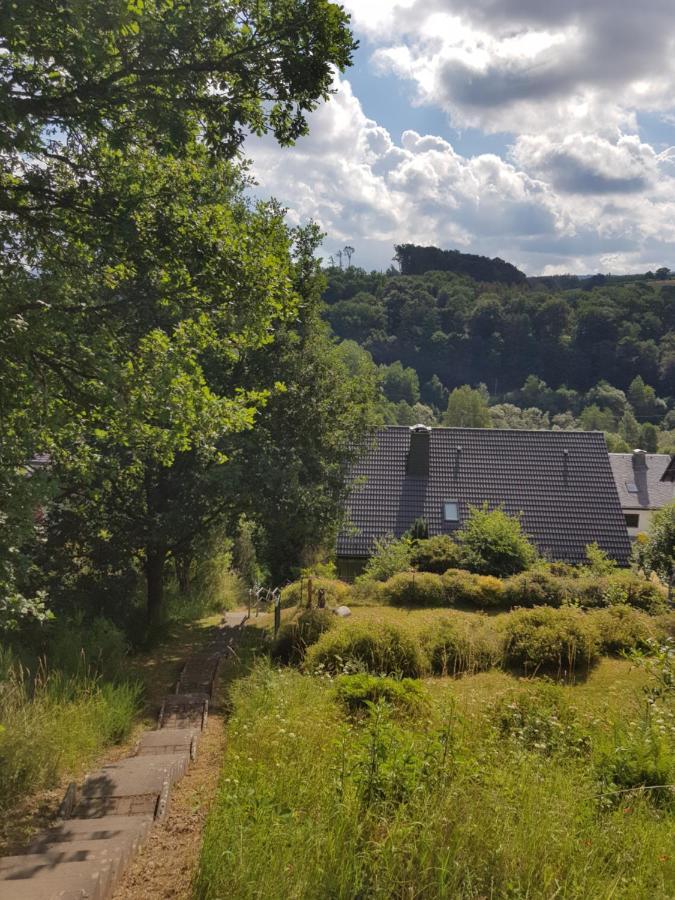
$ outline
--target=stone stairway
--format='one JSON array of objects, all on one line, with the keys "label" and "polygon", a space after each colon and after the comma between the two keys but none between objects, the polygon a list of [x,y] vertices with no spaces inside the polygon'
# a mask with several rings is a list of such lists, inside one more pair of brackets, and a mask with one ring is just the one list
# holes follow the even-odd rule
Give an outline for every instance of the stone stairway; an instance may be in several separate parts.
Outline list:
[{"label": "stone stairway", "polygon": [[185,662],[175,686],[175,692],[166,696],[161,705],[156,729],[143,733],[132,756],[88,774],[81,784],[71,783],[59,811],[60,820],[57,825],[37,835],[21,855],[0,858],[0,900],[107,900],[133,857],[155,823],[164,817],[170,800],[172,787],[185,773],[196,757],[200,734],[207,725],[209,703],[215,688],[221,661],[233,645],[237,631],[245,620],[245,615],[228,613],[218,635],[204,652],[190,658]]}]

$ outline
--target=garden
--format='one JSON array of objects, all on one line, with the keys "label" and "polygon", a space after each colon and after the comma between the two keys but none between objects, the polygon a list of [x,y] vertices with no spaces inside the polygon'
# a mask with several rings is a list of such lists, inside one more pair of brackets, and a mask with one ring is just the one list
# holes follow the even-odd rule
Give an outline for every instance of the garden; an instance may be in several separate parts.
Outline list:
[{"label": "garden", "polygon": [[[362,576],[352,586],[335,580],[325,567],[313,574],[311,596],[325,599],[326,608],[307,608],[307,578],[284,589],[281,627],[275,637],[271,614],[254,619],[261,645],[249,673],[231,688],[232,715],[219,792],[207,825],[196,887],[199,898],[236,897],[521,898],[665,898],[673,896],[675,866],[672,845],[675,805],[675,621],[664,585],[644,566],[622,572],[594,545],[583,566],[564,566],[539,559],[513,519],[477,509],[463,539],[424,538],[383,541]],[[350,616],[335,615],[337,606],[348,606]]]}]

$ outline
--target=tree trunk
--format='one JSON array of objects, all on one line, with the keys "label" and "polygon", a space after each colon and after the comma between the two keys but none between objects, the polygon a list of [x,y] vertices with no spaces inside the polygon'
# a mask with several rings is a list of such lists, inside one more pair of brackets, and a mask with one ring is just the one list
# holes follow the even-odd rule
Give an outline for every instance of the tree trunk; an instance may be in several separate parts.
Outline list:
[{"label": "tree trunk", "polygon": [[166,558],[166,548],[150,547],[146,550],[146,562],[145,566],[147,586],[147,614],[149,626],[153,629],[159,626],[162,620],[164,601],[164,570]]},{"label": "tree trunk", "polygon": [[175,556],[175,571],[180,593],[184,596],[188,594],[190,589],[190,576],[191,560],[189,556],[185,555]]}]

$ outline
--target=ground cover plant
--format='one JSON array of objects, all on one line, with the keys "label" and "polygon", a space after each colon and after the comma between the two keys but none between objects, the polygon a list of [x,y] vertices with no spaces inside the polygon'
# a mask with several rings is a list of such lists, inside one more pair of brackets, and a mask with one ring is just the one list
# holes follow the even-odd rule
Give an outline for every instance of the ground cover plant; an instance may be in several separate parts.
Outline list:
[{"label": "ground cover plant", "polygon": [[[663,692],[658,676],[624,660],[607,660],[581,685],[561,687],[540,679],[522,681],[504,673],[483,673],[456,681],[437,679],[428,683],[430,703],[423,717],[406,716],[382,699],[356,714],[339,696],[343,677],[307,676],[291,669],[276,670],[262,660],[249,678],[232,686],[233,713],[218,795],[207,825],[194,896],[204,900],[229,895],[245,898],[398,897],[516,898],[669,898],[673,887],[672,804],[649,788],[652,783],[638,765],[608,767],[608,750],[617,758],[628,728],[641,733],[648,718],[662,720],[672,744],[672,693]],[[360,683],[351,678],[357,695],[373,693],[374,675]],[[658,775],[672,779],[671,761],[661,752]]]}]

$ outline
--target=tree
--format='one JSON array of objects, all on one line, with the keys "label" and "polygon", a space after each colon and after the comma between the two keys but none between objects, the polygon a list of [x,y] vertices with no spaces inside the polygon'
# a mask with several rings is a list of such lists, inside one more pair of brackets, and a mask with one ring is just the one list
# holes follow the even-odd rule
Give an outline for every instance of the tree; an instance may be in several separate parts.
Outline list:
[{"label": "tree", "polygon": [[[241,185],[227,163],[213,163],[199,147],[181,161],[140,150],[121,155],[102,148],[97,157],[98,182],[88,191],[81,187],[81,203],[113,212],[109,219],[95,215],[56,211],[52,241],[43,240],[37,288],[46,303],[54,296],[63,316],[51,315],[51,336],[39,344],[46,366],[65,367],[76,393],[61,432],[52,437],[53,468],[64,487],[50,514],[50,547],[69,551],[81,569],[101,572],[103,577],[137,566],[145,573],[149,621],[154,625],[162,616],[165,566],[169,558],[187,554],[206,530],[220,522],[229,508],[216,488],[224,461],[223,436],[249,429],[275,386],[274,382],[245,386],[237,383],[235,372],[241,354],[267,346],[272,330],[297,313],[300,299],[293,286],[295,269],[289,233],[280,210],[273,204],[248,205],[241,197]],[[39,311],[24,314],[40,328]],[[73,277],[86,267],[87,276]]]},{"label": "tree", "polygon": [[590,431],[603,431],[614,432],[616,425],[616,421],[611,410],[606,408],[601,409],[595,403],[584,408],[579,417],[579,421],[583,430]]},{"label": "tree", "polygon": [[490,510],[486,502],[482,507],[470,507],[469,517],[465,525],[455,536],[463,552],[464,566],[478,573],[502,577],[518,573],[531,566],[537,555],[534,547],[523,532],[519,519],[508,515],[500,508]]},{"label": "tree", "polygon": [[347,258],[347,269],[351,268],[351,260],[354,253],[356,249],[348,245],[343,248],[345,254]]},{"label": "tree", "polygon": [[489,428],[491,423],[488,404],[483,394],[479,391],[465,385],[452,391],[449,397],[446,411],[443,417],[443,425],[449,427]]},{"label": "tree", "polygon": [[298,234],[292,284],[302,302],[296,316],[276,329],[272,343],[243,353],[234,374],[234,383],[250,388],[263,384],[283,383],[283,388],[273,393],[256,418],[254,430],[233,434],[223,445],[230,462],[223,467],[219,492],[227,501],[233,516],[242,511],[258,526],[261,561],[265,562],[275,583],[280,584],[301,567],[309,565],[326,550],[331,550],[338,532],[345,503],[349,468],[368,446],[378,414],[376,403],[378,394],[377,370],[368,356],[355,353],[353,346],[333,343],[319,315],[323,277],[314,256],[320,235],[313,227]]},{"label": "tree", "polygon": [[655,425],[651,423],[645,423],[640,430],[640,448],[649,453],[658,453],[658,444],[659,432]]},{"label": "tree", "polygon": [[633,449],[637,449],[640,444],[640,427],[638,421],[630,410],[626,410],[618,425],[619,433],[626,443]]},{"label": "tree", "polygon": [[256,0],[223,4],[220,0],[193,0],[189,4],[148,0],[90,0],[85,4],[26,1],[0,6],[0,31],[4,53],[0,54],[0,107],[3,127],[0,145],[1,206],[15,213],[41,215],[42,206],[76,201],[76,195],[55,192],[50,164],[59,157],[76,166],[73,148],[107,139],[115,147],[133,146],[144,137],[163,152],[182,153],[198,134],[217,155],[232,157],[248,133],[272,132],[280,143],[289,144],[307,131],[306,115],[333,91],[334,70],[350,65],[354,44],[343,8],[327,0]]},{"label": "tree", "polygon": [[394,403],[404,401],[412,406],[420,400],[420,394],[419,379],[414,369],[403,367],[401,363],[398,361],[389,366],[382,366],[381,371],[381,382],[384,393],[388,400]]},{"label": "tree", "polygon": [[647,570],[655,573],[667,584],[669,591],[669,600],[672,601],[673,589],[675,582],[675,500],[655,513],[651,523],[646,544],[643,548],[642,557]]}]

